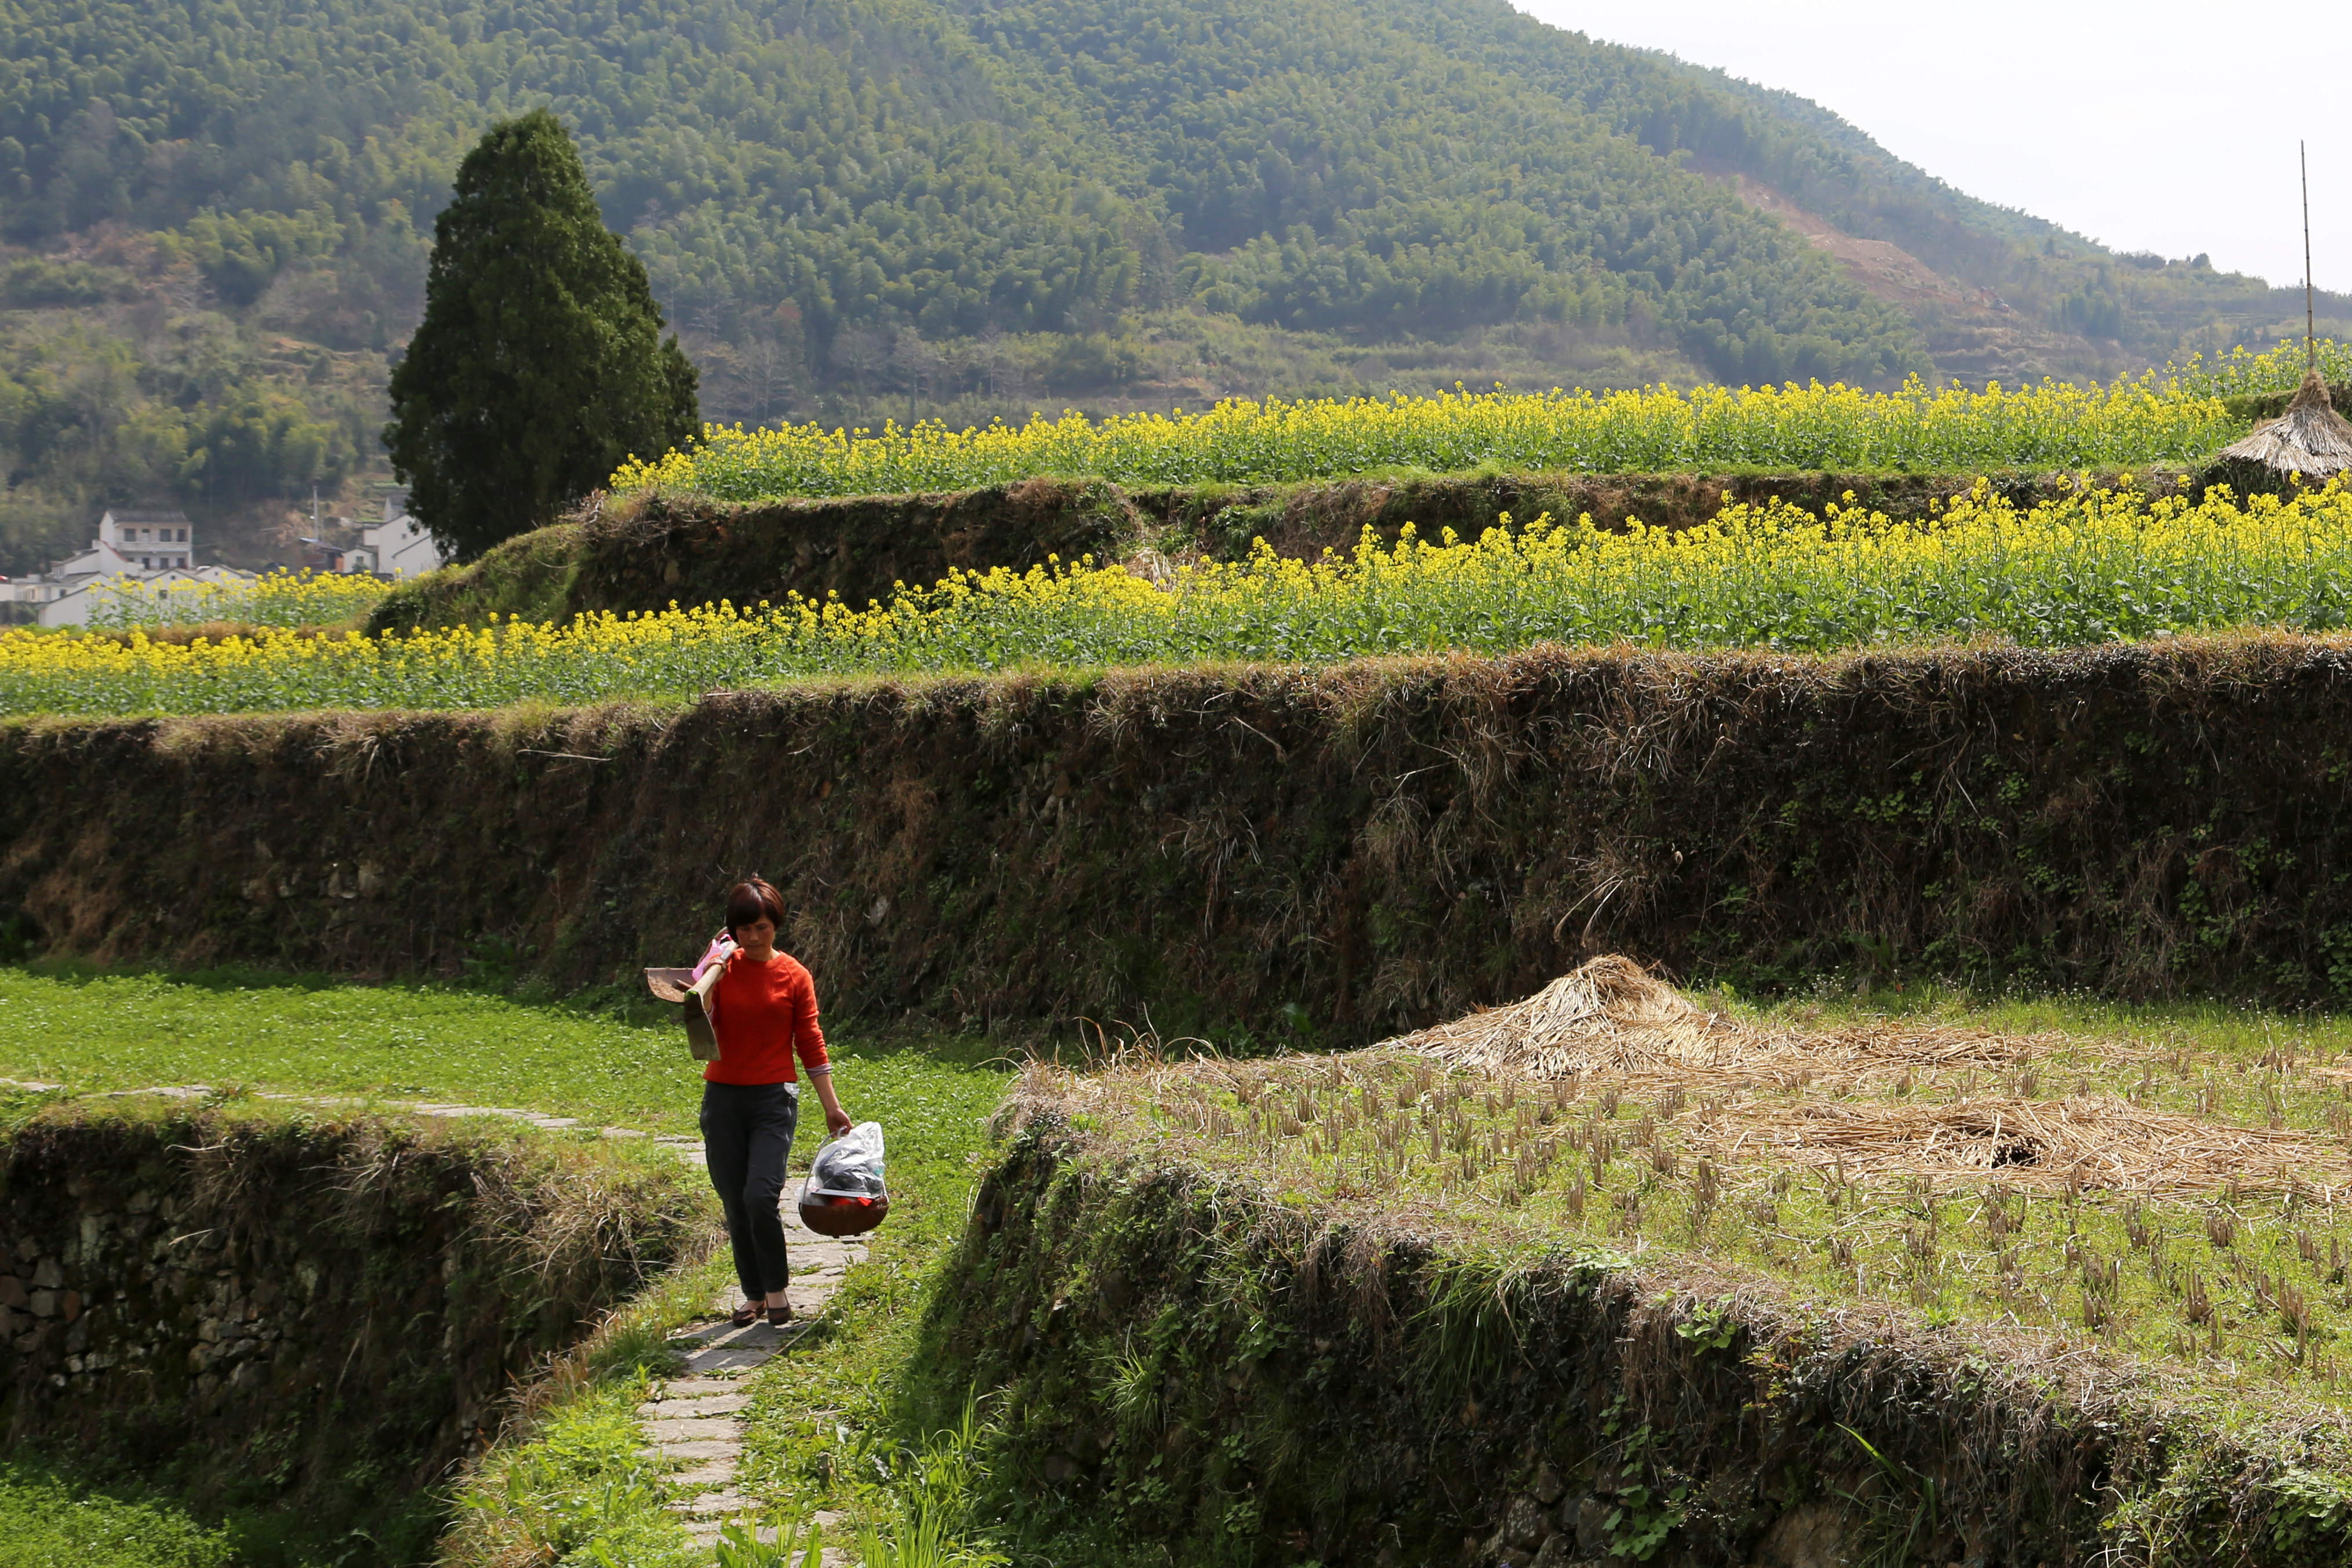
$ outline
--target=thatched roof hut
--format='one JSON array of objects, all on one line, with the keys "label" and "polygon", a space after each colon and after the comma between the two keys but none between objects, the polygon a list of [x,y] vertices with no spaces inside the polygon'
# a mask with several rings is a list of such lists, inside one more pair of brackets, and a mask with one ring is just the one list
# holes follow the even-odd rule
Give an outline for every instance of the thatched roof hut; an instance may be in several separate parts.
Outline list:
[{"label": "thatched roof hut", "polygon": [[2304,486],[2315,487],[2352,465],[2352,423],[2335,412],[2325,381],[2315,367],[2308,370],[2298,391],[2283,415],[2259,425],[2242,438],[2221,450],[2200,476],[2206,484],[2227,483],[2236,494],[2277,493],[2290,487],[2298,475]]}]

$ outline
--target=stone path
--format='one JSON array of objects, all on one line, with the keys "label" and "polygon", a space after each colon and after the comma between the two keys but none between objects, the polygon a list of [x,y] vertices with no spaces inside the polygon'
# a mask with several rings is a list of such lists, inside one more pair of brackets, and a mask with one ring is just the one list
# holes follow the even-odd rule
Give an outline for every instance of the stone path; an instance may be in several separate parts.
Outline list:
[{"label": "stone path", "polygon": [[[637,1412],[648,1439],[641,1453],[685,1467],[667,1479],[678,1497],[667,1506],[683,1517],[688,1535],[699,1547],[711,1545],[730,1521],[760,1507],[734,1486],[743,1445],[748,1378],[806,1332],[826,1309],[851,1265],[867,1260],[866,1246],[821,1237],[802,1225],[792,1206],[782,1207],[793,1279],[786,1292],[796,1321],[783,1329],[761,1322],[737,1330],[729,1321],[738,1298],[733,1285],[710,1306],[716,1320],[673,1333],[668,1342],[686,1361],[686,1375],[660,1381]],[[258,1099],[324,1106],[367,1106],[433,1118],[496,1117],[552,1131],[583,1128],[582,1121],[519,1108],[259,1092]],[[700,1139],[607,1125],[593,1131],[608,1138],[646,1139],[697,1166],[706,1163]],[[198,1100],[215,1092],[208,1085],[190,1084],[113,1092],[92,1098],[137,1094]],[[822,1568],[839,1568],[850,1561],[846,1553],[830,1545],[822,1552]],[[0,1087],[51,1092],[58,1084],[0,1079]],[[842,1521],[842,1515],[819,1511],[815,1521],[831,1537]],[[776,1532],[772,1526],[757,1530],[761,1540],[773,1542]]]},{"label": "stone path", "polygon": [[[796,1322],[782,1329],[761,1322],[739,1330],[726,1320],[739,1298],[732,1287],[712,1304],[719,1321],[674,1334],[669,1343],[686,1357],[687,1375],[658,1384],[638,1413],[651,1440],[646,1453],[688,1466],[670,1479],[672,1486],[688,1494],[670,1505],[687,1520],[688,1533],[699,1544],[710,1543],[731,1519],[759,1506],[734,1485],[745,1437],[740,1413],[750,1402],[744,1388],[751,1375],[789,1346],[825,1308],[843,1281],[847,1268],[868,1255],[863,1245],[824,1239],[804,1228],[788,1207],[784,1214],[793,1278],[787,1292]],[[815,1521],[834,1537],[842,1517],[820,1511]],[[822,1555],[826,1568],[847,1562],[846,1555],[829,1546]],[[773,1540],[772,1528],[761,1530],[761,1539]]]}]

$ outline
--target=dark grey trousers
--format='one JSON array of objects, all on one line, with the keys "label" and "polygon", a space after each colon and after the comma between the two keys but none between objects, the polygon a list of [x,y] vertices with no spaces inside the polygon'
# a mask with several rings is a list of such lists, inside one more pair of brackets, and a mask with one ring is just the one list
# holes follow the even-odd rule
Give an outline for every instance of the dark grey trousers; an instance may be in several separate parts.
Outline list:
[{"label": "dark grey trousers", "polygon": [[706,1082],[699,1119],[709,1177],[721,1201],[738,1276],[745,1299],[757,1301],[770,1291],[783,1290],[788,1281],[786,1245],[780,1210],[797,1116],[797,1086],[789,1082],[744,1086]]}]

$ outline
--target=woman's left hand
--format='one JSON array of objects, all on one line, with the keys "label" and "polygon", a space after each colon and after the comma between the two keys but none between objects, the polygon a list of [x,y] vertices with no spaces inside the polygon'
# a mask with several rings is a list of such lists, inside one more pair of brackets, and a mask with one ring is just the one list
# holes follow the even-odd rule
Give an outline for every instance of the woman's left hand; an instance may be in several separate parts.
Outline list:
[{"label": "woman's left hand", "polygon": [[842,1106],[835,1091],[831,1069],[829,1065],[812,1071],[814,1087],[824,1110],[830,1134],[837,1137],[850,1131],[854,1124],[849,1115]]}]

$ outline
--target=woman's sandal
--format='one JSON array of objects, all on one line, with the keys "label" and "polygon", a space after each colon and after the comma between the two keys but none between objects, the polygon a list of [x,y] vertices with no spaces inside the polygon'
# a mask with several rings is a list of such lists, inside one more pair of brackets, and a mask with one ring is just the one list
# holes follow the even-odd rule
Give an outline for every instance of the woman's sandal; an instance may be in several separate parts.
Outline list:
[{"label": "woman's sandal", "polygon": [[730,1318],[731,1326],[739,1328],[750,1326],[761,1320],[762,1307],[757,1302],[746,1302],[735,1308]]},{"label": "woman's sandal", "polygon": [[793,1311],[788,1302],[786,1305],[768,1307],[764,1309],[765,1321],[772,1326],[783,1327],[793,1320]]}]

